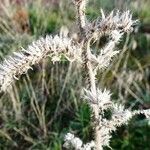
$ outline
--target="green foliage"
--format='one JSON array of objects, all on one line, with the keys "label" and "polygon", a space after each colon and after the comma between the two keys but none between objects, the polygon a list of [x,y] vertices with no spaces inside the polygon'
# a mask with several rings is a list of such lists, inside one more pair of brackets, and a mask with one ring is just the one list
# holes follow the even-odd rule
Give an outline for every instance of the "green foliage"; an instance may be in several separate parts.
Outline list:
[{"label": "green foliage", "polygon": [[111,140],[111,145],[114,149],[119,150],[117,149],[128,150],[133,150],[135,149],[140,150],[144,148],[146,150],[148,150],[150,146],[149,140],[150,134],[148,131],[150,130],[150,126],[148,125],[147,121],[143,122],[143,121],[141,122],[139,117],[136,117],[135,119],[130,122],[128,126],[126,126],[119,128],[117,132],[113,134],[112,141]]},{"label": "green foliage", "polygon": [[42,34],[51,33],[55,32],[57,30],[63,25],[63,21],[61,17],[61,16],[58,11],[54,10],[49,10],[47,7],[47,9],[43,7],[41,7],[39,8],[34,5],[29,8],[29,15],[30,27],[32,34],[38,36]]},{"label": "green foliage", "polygon": [[92,136],[92,132],[90,131],[92,131],[91,118],[91,111],[88,105],[84,103],[82,104],[81,105],[76,112],[75,115],[74,119],[71,120],[70,125],[71,130],[75,131],[75,130],[77,131],[77,135],[78,135],[85,141],[90,140]]}]

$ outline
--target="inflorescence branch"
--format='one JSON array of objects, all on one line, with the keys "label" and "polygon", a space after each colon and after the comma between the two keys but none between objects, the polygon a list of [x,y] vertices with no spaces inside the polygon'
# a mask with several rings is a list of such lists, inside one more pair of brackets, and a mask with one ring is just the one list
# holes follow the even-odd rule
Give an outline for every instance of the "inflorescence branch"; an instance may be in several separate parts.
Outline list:
[{"label": "inflorescence branch", "polygon": [[81,55],[81,49],[79,44],[74,42],[73,40],[68,37],[62,37],[57,35],[55,36],[46,36],[46,38],[41,38],[30,45],[29,45],[27,49],[22,48],[22,50],[17,52],[14,52],[12,56],[8,56],[4,61],[4,62],[0,64],[0,91],[5,91],[10,84],[22,74],[26,73],[29,69],[32,69],[32,66],[38,63],[43,59],[47,57],[50,57],[52,61],[53,62],[60,61],[62,56],[64,56],[67,60],[71,62],[77,60],[75,61],[81,62],[81,58],[80,53]]}]

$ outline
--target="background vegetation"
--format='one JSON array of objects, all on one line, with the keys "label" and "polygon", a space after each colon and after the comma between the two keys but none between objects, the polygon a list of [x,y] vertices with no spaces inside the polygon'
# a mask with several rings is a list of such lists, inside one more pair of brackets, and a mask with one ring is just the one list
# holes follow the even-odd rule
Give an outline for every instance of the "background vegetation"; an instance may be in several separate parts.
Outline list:
[{"label": "background vegetation", "polygon": [[[33,71],[29,71],[27,75],[22,75],[20,80],[15,82],[15,84],[9,89],[7,93],[1,93],[0,106],[0,149],[5,150],[9,150],[13,149],[24,150],[28,149],[35,150],[61,150],[62,149],[64,135],[69,131],[73,131],[85,141],[89,141],[89,139],[93,138],[92,127],[89,107],[80,99],[80,91],[82,86],[81,71],[77,64],[70,64],[64,61],[60,63],[52,64],[48,58],[36,66],[33,67]],[[145,109],[150,108],[150,21],[150,1],[146,0],[136,0],[132,1],[124,0],[90,0],[86,14],[91,21],[100,15],[99,8],[103,8],[106,13],[114,9],[118,9],[122,10],[131,9],[135,18],[140,20],[138,27],[136,27],[132,35],[126,35],[118,47],[121,51],[117,59],[108,69],[103,72],[99,72],[98,77],[98,82],[112,91],[114,100],[121,102],[131,109]],[[38,0],[34,1],[28,0],[1,0],[0,5],[0,57],[1,61],[9,54],[20,49],[21,47],[25,47],[34,40],[47,34],[55,34],[59,33],[61,27],[61,32],[67,32],[66,28],[70,29],[70,36],[75,38],[78,31],[75,27],[75,12],[74,7],[70,0]],[[150,121],[145,120],[144,116],[138,116],[131,120],[129,124],[120,128],[113,135],[111,143],[111,147],[116,150],[135,150],[149,150],[150,146]],[[97,50],[105,42],[104,38],[93,46]]]}]

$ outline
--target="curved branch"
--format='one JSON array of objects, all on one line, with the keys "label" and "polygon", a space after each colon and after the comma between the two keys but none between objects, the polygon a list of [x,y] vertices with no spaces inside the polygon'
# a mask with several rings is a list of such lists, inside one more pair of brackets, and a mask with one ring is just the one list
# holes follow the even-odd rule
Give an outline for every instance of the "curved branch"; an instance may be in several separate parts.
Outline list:
[{"label": "curved branch", "polygon": [[101,17],[97,18],[97,19],[90,23],[89,24],[87,29],[86,30],[87,39],[92,38],[95,40],[96,40],[104,35],[108,35],[111,34],[112,31],[116,30],[120,32],[129,32],[133,30],[133,27],[136,23],[137,25],[138,20],[132,20],[132,14],[130,14],[130,11],[126,11],[122,13],[121,14],[118,10],[115,14],[113,11],[107,16],[106,17],[102,9],[101,12]]},{"label": "curved branch", "polygon": [[77,21],[80,32],[81,32],[80,35],[82,38],[85,34],[86,19],[85,12],[87,0],[74,0],[75,5],[76,7],[77,15],[76,15],[77,17]]},{"label": "curved branch", "polygon": [[12,83],[14,79],[18,79],[17,77],[24,73],[25,73],[30,69],[32,68],[32,65],[34,65],[38,63],[43,59],[48,56],[50,57],[53,62],[58,61],[60,61],[62,55],[63,55],[67,58],[66,59],[70,61],[81,60],[80,58],[80,54],[81,52],[79,44],[74,42],[74,41],[66,37],[61,37],[57,35],[53,37],[51,36],[46,36],[46,38],[41,38],[30,45],[29,45],[27,49],[21,48],[23,49],[19,52],[14,52],[12,56],[10,56],[6,59],[4,61],[1,65],[0,63],[0,91],[5,91],[8,86]]}]

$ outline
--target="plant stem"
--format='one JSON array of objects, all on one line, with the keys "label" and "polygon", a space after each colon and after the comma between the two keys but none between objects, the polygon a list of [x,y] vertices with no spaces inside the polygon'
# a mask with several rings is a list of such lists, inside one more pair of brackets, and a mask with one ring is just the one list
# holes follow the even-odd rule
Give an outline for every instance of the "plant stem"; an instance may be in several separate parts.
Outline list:
[{"label": "plant stem", "polygon": [[[91,53],[90,46],[91,38],[86,39],[85,28],[86,21],[85,12],[85,0],[75,0],[77,8],[77,19],[80,32],[80,39],[83,43],[83,50],[82,55],[83,63],[83,67],[84,75],[86,72],[85,81],[85,85],[87,80],[87,82],[88,82],[86,86],[87,86],[95,93],[97,93],[96,89],[95,76],[92,65],[90,61]],[[90,107],[92,107],[94,116],[95,128],[95,136],[96,150],[102,150],[102,146],[100,142],[101,137],[100,132],[99,125],[97,124],[97,120],[99,120],[99,109],[97,104],[94,104]]]},{"label": "plant stem", "polygon": [[[101,137],[99,123],[96,122],[99,120],[100,120],[99,117],[99,108],[97,104],[94,104],[90,107],[92,107],[94,116],[93,115],[94,119],[95,131],[95,136],[96,150],[102,150],[102,146],[100,141]],[[86,68],[88,69],[90,82],[90,88],[93,93],[97,93],[96,86],[95,78],[95,74],[94,74],[92,65],[90,61],[89,62],[90,58],[90,52],[91,54],[90,47],[90,41],[89,39],[87,46],[87,55],[88,59],[87,66]]]}]

